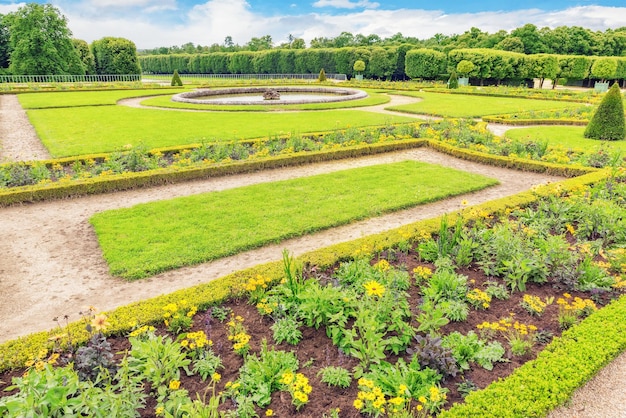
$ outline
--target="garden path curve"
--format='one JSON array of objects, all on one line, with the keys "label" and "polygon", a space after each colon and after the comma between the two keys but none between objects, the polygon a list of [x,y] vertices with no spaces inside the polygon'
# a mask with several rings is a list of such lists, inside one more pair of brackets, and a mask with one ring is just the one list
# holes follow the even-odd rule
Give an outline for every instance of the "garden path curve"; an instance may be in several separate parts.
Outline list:
[{"label": "garden path curve", "polygon": [[[208,281],[257,264],[281,259],[283,247],[296,255],[319,248],[383,231],[459,209],[463,199],[471,205],[515,194],[538,184],[560,180],[554,177],[490,167],[457,159],[423,148],[414,150],[342,161],[330,162],[137,190],[0,208],[0,306],[0,342],[54,327],[53,317],[68,315],[71,321],[79,318],[78,312],[87,304],[105,310]],[[294,239],[204,264],[170,271],[132,284],[110,276],[88,219],[96,212],[174,197],[330,172],[339,170],[398,161],[412,159],[449,166],[498,178],[502,184],[485,190]],[[548,418],[617,418],[626,416],[626,393],[621,385],[626,379],[626,352],[615,360],[575,394],[570,405],[552,412]],[[14,95],[0,95],[0,162],[44,159],[49,157]],[[385,105],[361,110],[385,112]],[[400,96],[392,96],[393,105],[400,104]]]}]

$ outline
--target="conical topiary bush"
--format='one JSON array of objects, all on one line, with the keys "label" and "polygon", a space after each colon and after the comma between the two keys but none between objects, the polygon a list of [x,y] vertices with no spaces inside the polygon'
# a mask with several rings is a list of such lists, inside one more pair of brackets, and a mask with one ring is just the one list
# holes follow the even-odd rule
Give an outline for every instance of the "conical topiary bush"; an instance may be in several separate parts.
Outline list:
[{"label": "conical topiary bush", "polygon": [[173,76],[171,82],[171,86],[184,86],[180,77],[177,69],[175,69],[173,73]]},{"label": "conical topiary bush", "polygon": [[459,87],[459,83],[457,74],[455,70],[452,70],[450,77],[448,81],[448,88],[451,89],[456,89]]},{"label": "conical topiary bush", "polygon": [[624,113],[623,98],[618,84],[614,83],[600,103],[585,131],[583,135],[587,138],[602,140],[623,140],[626,136],[626,126]]}]

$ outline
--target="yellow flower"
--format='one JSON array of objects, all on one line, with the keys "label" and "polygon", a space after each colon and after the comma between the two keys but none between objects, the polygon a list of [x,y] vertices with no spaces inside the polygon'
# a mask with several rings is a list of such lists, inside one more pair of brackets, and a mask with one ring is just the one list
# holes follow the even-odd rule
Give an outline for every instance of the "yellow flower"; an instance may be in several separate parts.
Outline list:
[{"label": "yellow flower", "polygon": [[180,385],[180,381],[176,380],[171,380],[169,384],[169,389],[171,390],[175,390],[179,389]]},{"label": "yellow flower", "polygon": [[266,409],[265,416],[274,416],[273,410],[272,409],[268,409],[267,411]]},{"label": "yellow flower", "polygon": [[156,415],[160,415],[164,413],[164,407],[162,406],[160,406],[155,409],[155,413]]},{"label": "yellow flower", "polygon": [[355,399],[353,403],[353,405],[357,410],[361,410],[363,407],[363,402],[359,399]]},{"label": "yellow flower", "polygon": [[369,296],[373,296],[382,297],[385,292],[385,287],[376,281],[372,280],[368,282],[364,284],[364,285],[366,292]]},{"label": "yellow flower", "polygon": [[91,326],[97,331],[101,331],[107,328],[110,324],[106,315],[102,314],[99,314],[94,317],[91,322]]},{"label": "yellow flower", "polygon": [[219,382],[221,379],[221,374],[218,373],[214,373],[212,376],[213,381],[215,382]]}]

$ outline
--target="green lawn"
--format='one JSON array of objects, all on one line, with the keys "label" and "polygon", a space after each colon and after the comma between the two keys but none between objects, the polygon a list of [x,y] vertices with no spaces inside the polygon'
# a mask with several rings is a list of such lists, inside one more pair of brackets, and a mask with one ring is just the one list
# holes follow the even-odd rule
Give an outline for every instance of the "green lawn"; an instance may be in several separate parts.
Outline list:
[{"label": "green lawn", "polygon": [[115,151],[127,144],[136,145],[142,143],[150,148],[162,147],[216,141],[247,139],[286,133],[306,133],[353,127],[380,125],[391,123],[413,122],[414,118],[350,110],[309,112],[188,112],[165,110],[132,108],[121,106],[94,106],[59,109],[28,110],[28,115],[44,145],[54,157],[70,156]]},{"label": "green lawn", "polygon": [[388,109],[410,113],[424,114],[438,116],[472,118],[489,115],[514,113],[532,110],[561,109],[572,107],[571,103],[560,101],[538,100],[510,97],[511,98],[455,94],[423,92],[402,92],[402,94],[424,99],[420,102],[413,104],[389,107]]},{"label": "green lawn", "polygon": [[61,92],[25,93],[17,95],[19,100],[24,109],[37,109],[66,107],[89,106],[115,105],[118,100],[126,98],[170,94],[175,94],[187,90],[180,88],[176,89],[165,88],[161,89],[112,90],[102,91],[83,91]]},{"label": "green lawn", "polygon": [[520,128],[508,130],[505,134],[505,137],[522,141],[530,140],[537,141],[547,141],[550,146],[561,145],[568,148],[579,148],[585,150],[592,150],[602,145],[607,146],[611,149],[616,149],[626,151],[626,141],[602,141],[590,139],[583,136],[585,127],[563,126],[544,126],[540,127]]},{"label": "green lawn", "polygon": [[90,218],[112,274],[129,279],[138,279],[183,266],[197,264],[275,242],[358,220],[476,190],[497,184],[497,180],[440,166],[412,161],[348,170],[323,175],[251,186],[138,205],[134,207],[103,212]]}]

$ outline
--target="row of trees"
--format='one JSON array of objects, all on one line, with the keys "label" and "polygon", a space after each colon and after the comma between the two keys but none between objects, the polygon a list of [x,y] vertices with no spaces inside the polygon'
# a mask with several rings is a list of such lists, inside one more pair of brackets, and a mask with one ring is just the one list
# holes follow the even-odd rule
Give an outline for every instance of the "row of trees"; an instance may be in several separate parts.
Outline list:
[{"label": "row of trees", "polygon": [[[387,38],[382,38],[376,34],[366,35],[343,32],[335,37],[319,37],[311,40],[309,47],[315,49],[326,48],[369,47],[376,46],[387,47],[409,44],[415,47],[434,49],[446,53],[454,49],[477,48],[484,48],[531,54],[546,53],[550,54],[571,55],[620,56],[626,55],[626,27],[596,31],[577,26],[560,26],[553,29],[546,27],[540,29],[531,23],[507,32],[503,30],[491,34],[474,27],[462,34],[448,36],[441,34],[437,34],[430,38],[422,40],[414,37],[407,37],[399,33]],[[234,43],[231,36],[227,36],[222,44],[213,44],[209,46],[196,45],[189,43],[179,46],[161,47],[139,52],[146,55],[210,53],[221,52],[256,51],[275,49],[306,49],[305,40],[290,35],[286,42],[275,45],[270,35],[266,35],[259,38],[253,38],[242,46]]]},{"label": "row of trees", "polygon": [[[360,59],[366,64],[364,75],[369,78],[386,79],[444,79],[453,69],[467,77],[498,82],[502,80],[551,79],[565,78],[571,80],[581,80],[589,78],[604,79],[626,79],[626,57],[599,57],[547,54],[526,54],[490,49],[457,49],[445,53],[434,49],[418,48],[406,44],[395,47],[353,47],[322,49],[272,50],[255,52],[245,51],[232,53],[188,54],[139,56],[143,71],[157,73],[172,73],[175,69],[182,73],[237,74],[298,74],[303,73],[316,74],[322,68],[328,73],[339,73],[355,76],[354,63]],[[469,62],[472,66],[467,71],[457,67],[461,61]]]},{"label": "row of trees", "polygon": [[0,73],[19,75],[47,75],[124,74],[141,74],[135,43],[123,38],[106,37],[89,45],[86,41],[72,38],[72,34],[67,25],[67,20],[53,5],[30,3],[7,15],[0,15]]},{"label": "row of trees", "polygon": [[518,80],[539,78],[542,83],[544,79],[557,80],[561,78],[571,80],[581,80],[589,78],[601,80],[626,80],[626,57],[592,57],[575,55],[535,54],[529,55],[518,53],[488,49],[462,49],[452,50],[447,54],[434,50],[421,48],[408,51],[405,58],[407,75],[412,78],[434,79],[454,70],[462,76],[475,78],[483,81],[488,79],[498,81],[509,79]]},{"label": "row of trees", "polygon": [[245,51],[230,53],[155,55],[143,56],[139,57],[143,72],[162,73],[172,73],[176,68],[181,74],[192,73],[229,74],[316,74],[323,68],[327,74],[336,73],[354,75],[353,65],[358,59],[363,61],[367,64],[364,76],[372,78],[395,79],[403,78],[405,73],[404,66],[404,56],[411,45],[403,45],[398,47],[346,48],[324,49],[280,49],[255,52]]}]

